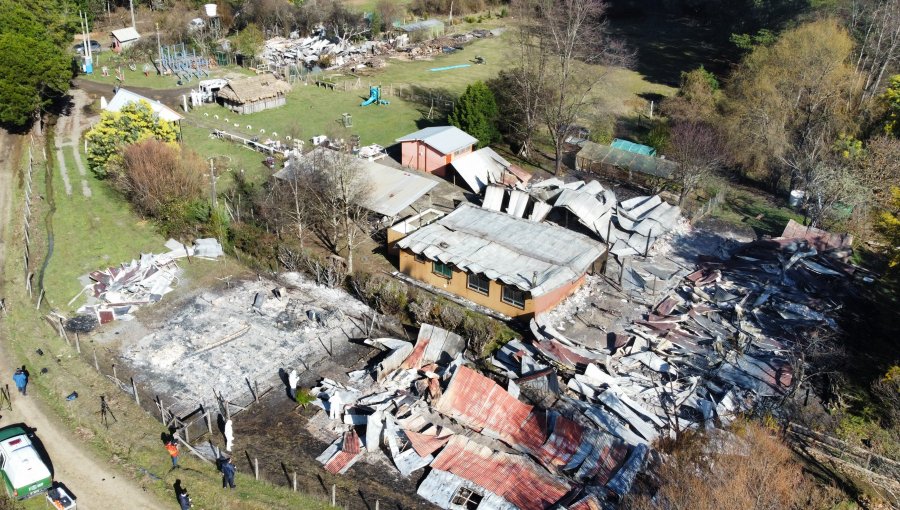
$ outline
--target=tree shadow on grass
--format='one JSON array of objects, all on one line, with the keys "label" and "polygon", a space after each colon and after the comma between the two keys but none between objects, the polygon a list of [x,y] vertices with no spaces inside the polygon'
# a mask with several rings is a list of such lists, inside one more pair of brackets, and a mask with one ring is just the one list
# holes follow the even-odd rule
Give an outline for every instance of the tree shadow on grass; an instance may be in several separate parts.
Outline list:
[{"label": "tree shadow on grass", "polygon": [[642,10],[638,13],[611,17],[609,27],[612,34],[637,51],[637,56],[634,69],[651,82],[678,86],[682,72],[694,69],[702,65],[707,69],[720,76],[726,73],[730,67],[740,56],[738,50],[728,39],[730,34],[719,23],[703,23],[691,18]]}]

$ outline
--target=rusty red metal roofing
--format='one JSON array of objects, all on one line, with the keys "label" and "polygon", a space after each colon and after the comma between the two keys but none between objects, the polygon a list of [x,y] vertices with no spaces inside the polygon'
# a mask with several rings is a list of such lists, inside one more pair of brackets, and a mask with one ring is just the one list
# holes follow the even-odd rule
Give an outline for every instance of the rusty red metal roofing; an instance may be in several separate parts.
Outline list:
[{"label": "rusty red metal roofing", "polygon": [[431,338],[424,337],[420,335],[415,345],[413,350],[407,358],[400,366],[404,369],[419,368],[423,360],[424,356],[425,350]]},{"label": "rusty red metal roofing", "polygon": [[601,503],[599,499],[593,494],[589,494],[572,504],[568,506],[568,510],[602,510],[603,508]]},{"label": "rusty red metal roofing", "polygon": [[547,436],[545,419],[533,411],[533,407],[518,400],[490,379],[465,366],[461,366],[454,375],[444,394],[438,401],[434,409],[456,419],[466,426],[490,436],[494,436],[513,446],[520,445],[530,449],[539,447]]},{"label": "rusty red metal roofing", "polygon": [[552,339],[550,340],[542,340],[531,344],[541,352],[552,359],[571,368],[575,368],[579,365],[586,365],[595,361],[572,351],[561,343]]},{"label": "rusty red metal roofing", "polygon": [[786,226],[782,234],[780,239],[803,239],[808,241],[809,245],[815,248],[819,251],[824,251],[835,249],[848,248],[852,246],[853,236],[849,234],[835,234],[818,228],[805,226],[791,219]]},{"label": "rusty red metal roofing", "polygon": [[341,449],[344,452],[352,454],[356,454],[360,453],[360,440],[355,430],[351,428],[349,431],[344,434],[344,440]]},{"label": "rusty red metal roofing", "polygon": [[557,416],[554,425],[554,429],[550,436],[536,453],[540,461],[545,465],[551,465],[559,467],[567,465],[577,451],[582,441],[584,430],[582,426],[575,422],[563,416]]},{"label": "rusty red metal roofing", "polygon": [[333,474],[340,474],[360,453],[351,453],[343,451],[339,451],[325,464],[324,468],[329,472]]},{"label": "rusty red metal roofing", "polygon": [[455,435],[432,463],[431,468],[448,472],[465,479],[501,497],[522,510],[542,510],[553,505],[569,492],[570,487],[567,482],[550,474],[524,456],[514,455],[494,451],[470,441],[463,436]]},{"label": "rusty red metal roofing", "polygon": [[670,315],[679,301],[673,296],[668,296],[658,304],[655,308],[655,312],[661,316],[665,316]]},{"label": "rusty red metal roofing", "polygon": [[426,457],[444,446],[451,438],[453,434],[447,434],[443,436],[431,435],[405,430],[405,433],[409,440],[411,445],[418,455],[422,457]]}]

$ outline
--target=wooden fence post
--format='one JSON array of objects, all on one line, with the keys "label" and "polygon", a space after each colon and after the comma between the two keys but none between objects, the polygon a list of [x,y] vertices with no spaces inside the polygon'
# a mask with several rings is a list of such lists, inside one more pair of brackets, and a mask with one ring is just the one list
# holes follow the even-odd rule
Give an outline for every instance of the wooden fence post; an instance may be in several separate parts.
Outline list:
[{"label": "wooden fence post", "polygon": [[93,352],[93,356],[95,368],[98,372],[99,373],[101,373],[99,368],[99,364],[97,359],[96,350],[94,347]]},{"label": "wooden fence post", "polygon": [[293,472],[292,485],[293,491],[296,492],[297,490],[297,475],[296,471]]},{"label": "wooden fence post", "polygon": [[336,507],[336,486],[334,483],[332,486],[332,501],[331,505],[332,507]]},{"label": "wooden fence post", "polygon": [[136,384],[133,377],[131,379],[131,383],[134,394],[134,397],[136,402],[139,407],[140,405],[140,401],[137,389]]},{"label": "wooden fence post", "polygon": [[79,333],[78,335],[77,331],[75,334],[75,343],[76,349],[78,354],[81,354]]},{"label": "wooden fence post", "polygon": [[259,480],[259,473],[258,462],[258,458],[255,457],[254,460],[254,475],[256,480]]},{"label": "wooden fence post", "polygon": [[113,376],[118,385],[119,381],[117,374],[116,365],[114,364],[112,364],[112,366]]}]

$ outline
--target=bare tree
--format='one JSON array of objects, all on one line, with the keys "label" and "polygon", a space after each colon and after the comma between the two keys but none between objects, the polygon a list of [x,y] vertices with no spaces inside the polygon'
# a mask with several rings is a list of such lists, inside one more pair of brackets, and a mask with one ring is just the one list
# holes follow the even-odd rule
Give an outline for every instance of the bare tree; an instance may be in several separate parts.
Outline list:
[{"label": "bare tree", "polygon": [[562,166],[563,146],[571,128],[592,98],[595,87],[605,79],[607,74],[603,69],[589,65],[627,65],[632,59],[620,41],[610,38],[604,18],[606,6],[603,0],[533,0],[532,7],[535,18],[533,29],[536,44],[540,49],[540,55],[547,57],[544,77],[547,100],[541,107],[541,117],[551,137],[555,152],[555,173],[559,173]]},{"label": "bare tree", "polygon": [[371,190],[371,185],[359,160],[347,154],[324,148],[317,148],[300,158],[292,160],[287,177],[288,184],[294,197],[292,214],[296,219],[300,233],[303,228],[302,221],[313,230],[326,247],[337,256],[346,249],[347,272],[353,271],[353,252],[371,230],[368,213],[364,206],[368,201]]},{"label": "bare tree", "polygon": [[871,196],[871,192],[864,187],[857,173],[844,161],[833,159],[818,163],[808,174],[806,181],[806,213],[809,218],[811,226],[818,227],[828,218],[828,214],[839,204],[851,207],[862,204]]},{"label": "bare tree", "polygon": [[679,166],[674,176],[681,187],[679,199],[679,206],[683,205],[687,196],[722,167],[725,162],[726,154],[725,146],[718,132],[710,125],[702,122],[692,121],[682,121],[674,124],[670,133],[669,148],[666,152]]},{"label": "bare tree", "polygon": [[346,46],[353,40],[359,37],[369,31],[368,25],[360,14],[352,11],[348,10],[340,0],[333,0],[327,17],[325,21],[325,25],[341,47]]},{"label": "bare tree", "polygon": [[880,86],[886,72],[895,67],[900,60],[900,0],[854,0],[850,5],[848,15],[848,24],[858,43],[855,52],[855,68],[858,75],[857,84],[862,91],[862,101],[869,101],[879,94]]}]

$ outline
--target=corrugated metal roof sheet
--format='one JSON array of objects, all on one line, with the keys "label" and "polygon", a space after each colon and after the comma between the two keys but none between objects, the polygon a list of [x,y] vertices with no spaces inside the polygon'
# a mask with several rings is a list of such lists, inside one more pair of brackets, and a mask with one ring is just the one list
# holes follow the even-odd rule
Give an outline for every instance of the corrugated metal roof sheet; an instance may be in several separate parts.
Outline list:
[{"label": "corrugated metal roof sheet", "polygon": [[426,128],[397,139],[396,142],[413,141],[421,141],[443,154],[449,154],[476,144],[478,140],[455,126],[437,126]]},{"label": "corrugated metal roof sheet", "polygon": [[433,469],[449,472],[472,482],[488,491],[501,497],[522,510],[542,510],[554,504],[569,492],[570,487],[567,482],[550,474],[524,456],[505,454],[477,444],[459,435],[453,437],[431,465]]},{"label": "corrugated metal roof sheet", "polygon": [[396,243],[399,247],[457,267],[531,292],[532,296],[539,296],[580,278],[603,253],[604,248],[602,244],[588,237],[556,225],[534,222],[464,203],[448,215],[414,232]]},{"label": "corrugated metal roof sheet", "polygon": [[451,438],[452,434],[442,435],[444,436],[430,435],[406,430],[405,433],[411,445],[418,455],[425,457],[430,455],[444,446]]},{"label": "corrugated metal roof sheet", "polygon": [[140,35],[134,27],[127,27],[111,31],[112,36],[121,43],[132,41],[139,39]]},{"label": "corrugated metal roof sheet", "polygon": [[459,506],[450,506],[455,494],[463,487],[483,496],[476,510],[516,510],[515,506],[498,495],[485,491],[474,483],[447,471],[432,469],[426,478],[422,481],[417,490],[417,494],[441,508],[459,508]]},{"label": "corrugated metal roof sheet", "polygon": [[456,372],[446,390],[435,406],[436,410],[457,420],[466,426],[491,437],[495,437],[512,446],[521,446],[527,449],[539,449],[547,436],[546,425],[543,417],[536,414],[533,407],[518,400],[493,381],[468,367],[462,365]]},{"label": "corrugated metal roof sheet", "polygon": [[312,157],[313,154],[336,158],[344,158],[357,164],[367,177],[369,189],[362,206],[378,214],[389,217],[398,216],[401,212],[438,185],[436,181],[417,173],[398,170],[379,163],[347,156],[325,147],[320,146],[307,153],[274,174],[275,179],[289,180],[293,178],[294,170],[293,165],[306,158]]},{"label": "corrugated metal roof sheet", "polygon": [[488,146],[453,160],[451,165],[463,179],[472,191],[479,193],[489,184],[504,182],[504,173],[507,172],[508,179],[526,182],[530,179],[531,175],[512,165],[505,159]]}]

